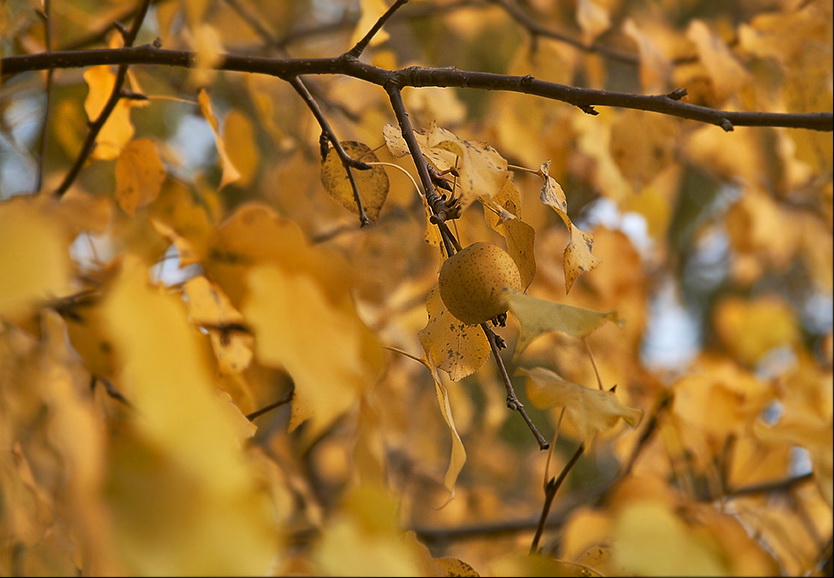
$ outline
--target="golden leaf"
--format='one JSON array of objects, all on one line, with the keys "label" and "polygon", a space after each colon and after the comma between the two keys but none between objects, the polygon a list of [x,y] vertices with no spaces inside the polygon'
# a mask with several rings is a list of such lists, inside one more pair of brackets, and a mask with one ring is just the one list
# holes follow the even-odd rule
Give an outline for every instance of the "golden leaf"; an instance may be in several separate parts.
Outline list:
[{"label": "golden leaf", "polygon": [[209,95],[205,89],[201,89],[198,94],[198,99],[201,111],[214,133],[216,146],[221,163],[222,173],[221,181],[217,188],[221,189],[226,185],[236,181],[240,178],[240,174],[227,153],[225,142],[218,129],[218,122],[214,114]]},{"label": "golden leaf", "polygon": [[430,364],[447,372],[453,381],[458,381],[478,370],[490,355],[489,343],[480,326],[467,325],[453,317],[443,303],[438,290],[434,288],[428,295],[426,307],[429,319],[426,325],[419,333],[419,338]]},{"label": "golden leaf", "polygon": [[527,397],[534,406],[541,409],[549,409],[555,407],[563,407],[567,418],[578,431],[584,443],[588,444],[596,433],[613,427],[621,418],[632,427],[636,427],[640,422],[644,413],[642,409],[625,406],[618,399],[614,392],[591,389],[565,380],[556,373],[542,367],[536,367],[530,370],[520,369],[517,373],[527,376],[526,387]]},{"label": "golden leaf", "polygon": [[592,254],[593,244],[592,235],[580,229],[573,224],[567,213],[567,201],[562,187],[549,173],[550,160],[541,165],[538,173],[544,180],[540,193],[540,200],[555,210],[567,227],[570,235],[570,240],[563,255],[566,289],[568,294],[574,282],[581,273],[589,272],[600,264],[600,260]]},{"label": "golden leaf", "polygon": [[0,203],[0,292],[0,318],[9,318],[28,315],[43,302],[64,295],[69,289],[71,266],[65,233],[58,220],[49,214],[48,206],[36,199],[25,197],[14,197]]},{"label": "golden leaf", "polygon": [[155,142],[150,139],[143,138],[130,141],[124,146],[115,166],[116,190],[116,198],[121,208],[129,215],[135,215],[136,211],[152,203],[158,196],[166,176],[165,168],[159,156]]},{"label": "golden leaf", "polygon": [[[134,130],[130,117],[131,100],[126,99],[120,99],[105,123],[97,138],[96,146],[92,154],[93,158],[108,160],[116,159],[121,154],[122,148],[133,138]],[[83,76],[89,87],[89,91],[84,106],[88,119],[92,122],[97,120],[112,92],[116,78],[109,66],[93,66],[84,71]]]},{"label": "golden leaf", "polygon": [[249,293],[241,310],[256,336],[255,351],[260,363],[285,369],[293,379],[295,386],[290,430],[296,429],[303,421],[311,420],[305,434],[312,439],[355,404],[361,395],[376,383],[382,364],[382,351],[374,336],[362,322],[349,301],[333,302],[317,277],[303,271],[291,272],[273,263],[252,266],[247,275]]},{"label": "golden leaf", "polygon": [[[350,169],[366,214],[370,221],[375,222],[378,218],[387,197],[389,189],[389,179],[384,169],[377,165],[368,170]],[[347,171],[337,153],[335,148],[331,148],[322,164],[322,171],[321,178],[327,192],[345,208],[357,214],[359,213],[357,204]],[[366,144],[354,141],[342,141],[341,145],[349,156],[367,162],[378,162],[377,157]]]},{"label": "golden leaf", "polygon": [[246,187],[252,182],[261,161],[261,157],[253,125],[249,117],[238,109],[234,109],[227,115],[223,125],[223,131],[224,141],[235,143],[227,152],[233,164],[237,169],[240,175],[238,183],[240,187]]},{"label": "golden leaf", "polygon": [[557,331],[577,338],[586,336],[599,327],[604,321],[608,320],[617,324],[622,324],[615,311],[599,312],[539,299],[515,291],[506,291],[510,311],[519,321],[521,328],[516,346],[517,353],[522,352],[533,339],[546,333]]},{"label": "golden leaf", "polygon": [[121,271],[105,301],[104,309],[113,343],[123,361],[120,383],[136,411],[112,444],[107,496],[119,554],[137,574],[265,574],[275,558],[277,537],[270,500],[257,483],[251,463],[245,460],[242,442],[252,431],[241,427],[241,414],[218,393],[209,365],[181,302],[173,295],[149,286],[145,266],[133,257],[125,257]]}]

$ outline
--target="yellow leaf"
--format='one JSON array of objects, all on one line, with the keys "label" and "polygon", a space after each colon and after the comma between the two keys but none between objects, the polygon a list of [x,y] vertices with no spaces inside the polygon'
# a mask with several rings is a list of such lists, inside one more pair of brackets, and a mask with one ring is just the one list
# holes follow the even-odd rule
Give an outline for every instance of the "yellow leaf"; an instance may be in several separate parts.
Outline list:
[{"label": "yellow leaf", "polygon": [[[108,160],[117,158],[121,154],[122,148],[133,138],[134,130],[130,117],[131,100],[120,99],[105,123],[97,138],[96,147],[92,154],[93,158]],[[88,117],[91,122],[97,120],[112,92],[115,82],[115,75],[108,66],[94,66],[85,70],[83,76],[89,87],[89,92],[84,105]]]},{"label": "yellow leaf", "polygon": [[125,146],[115,164],[116,192],[116,198],[121,208],[129,215],[134,216],[137,210],[147,206],[155,200],[159,194],[166,175],[164,166],[159,156],[156,145],[153,140],[144,138],[130,141]]},{"label": "yellow leaf", "polygon": [[518,373],[527,376],[526,387],[527,397],[534,406],[541,409],[549,409],[555,407],[564,407],[566,415],[580,434],[584,443],[589,443],[595,434],[614,426],[621,418],[632,427],[636,427],[640,422],[644,413],[642,409],[625,406],[617,398],[614,392],[591,389],[567,381],[557,374],[545,368],[537,367],[529,370],[520,369]]},{"label": "yellow leaf", "polygon": [[119,554],[133,572],[141,575],[266,574],[274,560],[278,539],[273,520],[273,508],[267,495],[257,482],[251,462],[246,461],[242,443],[250,432],[240,427],[241,415],[220,396],[193,326],[188,322],[184,308],[176,296],[149,286],[145,265],[128,255],[103,306],[113,343],[123,363],[118,383],[136,409],[111,444],[111,460],[106,493]]},{"label": "yellow leaf", "polygon": [[507,161],[489,145],[480,142],[461,139],[449,131],[439,127],[432,123],[427,133],[427,145],[432,149],[438,149],[452,152],[458,158],[457,167],[458,177],[456,181],[458,189],[456,193],[460,198],[461,207],[465,208],[475,200],[479,198],[489,199],[498,195],[503,188],[506,181],[510,176],[507,166]]},{"label": "yellow leaf", "polygon": [[[424,156],[433,167],[437,170],[443,172],[455,167],[456,159],[456,155],[451,151],[441,148],[434,148],[429,145],[427,133],[419,130],[415,130],[414,135]],[[387,147],[393,156],[399,158],[411,154],[399,128],[393,125],[387,124],[383,128],[383,134]]]},{"label": "yellow leaf", "polygon": [[159,197],[150,208],[150,221],[157,233],[176,246],[181,267],[204,261],[208,253],[211,237],[214,232],[208,211],[204,203],[205,196],[198,200],[192,192],[179,181],[174,179],[166,181]]},{"label": "yellow leaf", "polygon": [[673,157],[677,149],[677,126],[674,120],[667,116],[633,110],[626,110],[617,118],[612,127],[610,145],[611,155],[621,173],[630,183],[635,191],[640,191],[652,182],[660,173],[674,162]]},{"label": "yellow leaf", "polygon": [[593,43],[596,38],[610,27],[610,17],[607,9],[593,0],[577,0],[577,20],[583,31],[583,35],[584,41],[588,44]]},{"label": "yellow leaf", "polygon": [[507,301],[509,305],[509,309],[519,321],[521,328],[516,347],[517,353],[522,352],[532,340],[543,334],[556,331],[578,338],[586,336],[596,329],[606,320],[620,324],[616,311],[598,312],[539,299],[524,294],[519,292],[507,291]]},{"label": "yellow leaf", "polygon": [[15,197],[0,203],[0,292],[0,318],[8,319],[28,315],[43,302],[59,297],[68,292],[71,270],[67,240],[58,220],[51,217],[38,200],[26,197]]},{"label": "yellow leaf", "polygon": [[438,290],[434,288],[428,295],[426,307],[429,319],[426,325],[418,334],[427,358],[431,365],[447,372],[453,381],[458,381],[478,370],[490,355],[489,343],[480,326],[467,325],[453,317],[443,303]]},{"label": "yellow leaf", "polygon": [[[383,0],[360,0],[360,4],[361,16],[355,27],[351,40],[351,46],[355,45],[358,41],[362,39],[367,33],[376,23],[383,14],[387,11],[388,7]],[[370,46],[376,46],[389,38],[388,32],[383,28],[377,32],[371,40]]]},{"label": "yellow leaf", "polygon": [[663,503],[649,500],[643,500],[625,506],[615,520],[613,538],[615,560],[628,572],[644,576],[724,576],[731,575],[728,559],[720,544],[712,534],[695,527],[690,527]]},{"label": "yellow leaf", "polygon": [[319,568],[319,574],[334,576],[422,576],[420,564],[423,559],[423,551],[413,535],[409,536],[400,529],[398,519],[398,506],[393,498],[381,485],[364,484],[349,489],[342,500],[341,506],[329,521],[314,549],[312,555]]},{"label": "yellow leaf", "polygon": [[290,429],[296,429],[303,421],[310,420],[309,428],[304,432],[312,439],[353,406],[362,394],[375,383],[382,366],[382,352],[372,333],[362,322],[349,301],[333,302],[319,280],[309,273],[288,271],[271,262],[251,267],[247,275],[249,294],[242,308],[243,313],[256,335],[256,354],[261,363],[285,369],[293,379],[295,386]]},{"label": "yellow leaf", "polygon": [[[384,169],[377,165],[368,170],[351,169],[353,178],[358,190],[361,201],[366,214],[373,223],[377,220],[387,197],[389,189],[389,179]],[[347,171],[337,153],[335,148],[331,148],[322,164],[322,171],[321,178],[327,192],[345,208],[357,214],[359,213],[353,190]],[[349,156],[367,162],[378,162],[377,157],[366,144],[354,141],[342,141],[341,145]]]},{"label": "yellow leaf", "polygon": [[217,358],[219,371],[223,374],[239,373],[248,367],[253,355],[253,339],[243,324],[244,320],[243,315],[234,308],[224,293],[216,286],[201,275],[188,280],[182,287],[191,321],[209,332],[212,348]]},{"label": "yellow leaf", "polygon": [[228,151],[228,155],[240,174],[239,186],[244,187],[249,185],[256,173],[261,161],[261,157],[254,128],[249,117],[238,109],[233,109],[227,116],[223,125],[224,140],[235,144]]},{"label": "yellow leaf", "polygon": [[574,282],[581,273],[589,272],[596,268],[601,262],[592,252],[593,248],[593,239],[591,234],[580,229],[571,223],[569,227],[571,239],[564,253],[564,265],[566,288],[566,293],[569,292]]},{"label": "yellow leaf", "polygon": [[212,83],[217,73],[215,68],[223,58],[223,45],[218,31],[212,26],[203,22],[190,26],[193,37],[193,42],[196,56],[194,66],[190,71],[189,81],[195,86],[202,87]]},{"label": "yellow leaf", "polygon": [[752,366],[766,354],[776,347],[794,345],[800,341],[800,332],[795,313],[786,303],[775,297],[767,297],[750,300],[732,297],[727,297],[719,302],[713,313],[715,328],[724,346],[736,356],[741,363]]},{"label": "yellow leaf", "polygon": [[452,445],[450,462],[444,477],[444,486],[450,493],[449,500],[453,499],[455,495],[455,485],[458,477],[466,461],[466,452],[459,434],[456,428],[449,400],[448,391],[437,373],[437,368],[432,367],[426,360],[424,363],[431,373],[435,384],[438,403],[445,422],[449,428],[452,438]]},{"label": "yellow leaf", "polygon": [[668,58],[662,54],[651,37],[642,30],[632,18],[627,18],[622,26],[623,33],[627,35],[637,45],[639,56],[641,85],[644,93],[649,94],[660,93],[668,88],[672,73],[672,65]]},{"label": "yellow leaf", "polygon": [[600,260],[592,254],[593,244],[592,235],[580,229],[573,224],[567,213],[567,202],[565,194],[561,186],[549,173],[550,160],[541,165],[538,174],[543,178],[544,182],[540,192],[540,200],[555,210],[567,227],[570,235],[570,241],[563,254],[566,289],[566,293],[569,292],[574,282],[581,273],[588,272],[594,269],[600,264]]},{"label": "yellow leaf", "polygon": [[535,229],[521,219],[520,206],[520,194],[512,178],[508,178],[499,194],[490,201],[483,199],[481,201],[487,209],[485,215],[487,223],[505,238],[507,245],[507,252],[511,255],[519,270],[522,289],[527,289],[535,276],[536,266],[534,250]]},{"label": "yellow leaf", "polygon": [[721,102],[727,98],[736,95],[751,79],[750,74],[736,58],[723,40],[713,33],[702,20],[695,19],[691,22],[687,31],[687,36],[695,45],[701,62],[710,76],[717,99]]},{"label": "yellow leaf", "polygon": [[240,178],[240,174],[227,153],[225,142],[220,133],[218,127],[218,122],[214,114],[209,95],[205,89],[201,89],[198,94],[198,99],[201,111],[214,133],[216,146],[221,163],[222,175],[218,189],[221,189],[228,184],[236,181]]}]

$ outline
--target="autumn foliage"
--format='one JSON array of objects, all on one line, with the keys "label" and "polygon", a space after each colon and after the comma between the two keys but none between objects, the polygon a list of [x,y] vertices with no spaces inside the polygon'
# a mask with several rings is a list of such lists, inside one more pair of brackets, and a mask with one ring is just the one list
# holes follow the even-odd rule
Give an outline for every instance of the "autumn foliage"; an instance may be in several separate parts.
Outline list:
[{"label": "autumn foliage", "polygon": [[[831,575],[834,492],[832,449],[832,7],[828,0],[780,0],[659,2],[510,0],[150,1],[15,0],[0,6],[0,462],[0,573],[4,575],[342,575],[373,576]],[[475,262],[449,262],[441,293],[437,279],[445,261],[470,245],[484,250]]]}]

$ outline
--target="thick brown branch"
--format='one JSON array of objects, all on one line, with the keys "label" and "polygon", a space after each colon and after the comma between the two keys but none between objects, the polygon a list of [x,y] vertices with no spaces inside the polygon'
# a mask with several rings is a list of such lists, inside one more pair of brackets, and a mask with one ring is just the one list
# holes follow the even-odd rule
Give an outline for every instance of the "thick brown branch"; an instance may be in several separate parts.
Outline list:
[{"label": "thick brown branch", "polygon": [[[354,77],[383,87],[389,84],[400,87],[451,87],[518,92],[569,103],[591,114],[596,106],[616,107],[650,111],[716,125],[730,131],[734,126],[780,127],[806,129],[830,132],[834,129],[834,115],[830,112],[802,113],[781,113],[726,111],[690,104],[666,95],[643,95],[574,87],[539,80],[529,76],[518,76],[462,70],[454,68],[427,68],[415,67],[394,71],[383,69],[351,58],[283,59],[234,55],[228,54],[217,66],[219,70],[264,74],[287,79],[300,75],[320,75],[337,74]],[[192,52],[157,49],[150,44],[141,47],[46,53],[2,58],[0,67],[5,75],[37,70],[80,67],[107,64],[140,64],[188,67],[193,65],[195,56]]]}]

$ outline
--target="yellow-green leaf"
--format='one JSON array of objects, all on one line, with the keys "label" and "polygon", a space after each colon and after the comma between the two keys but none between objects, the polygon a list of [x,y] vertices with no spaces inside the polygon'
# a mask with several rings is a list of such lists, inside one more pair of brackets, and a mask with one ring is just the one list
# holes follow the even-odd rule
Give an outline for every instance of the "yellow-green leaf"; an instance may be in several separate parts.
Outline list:
[{"label": "yellow-green leaf", "polygon": [[596,329],[606,320],[621,324],[616,311],[598,312],[568,305],[538,299],[519,292],[507,290],[507,300],[510,310],[520,322],[521,328],[516,347],[519,353],[525,349],[533,339],[543,334],[556,331],[564,333],[573,337],[584,337]]}]

